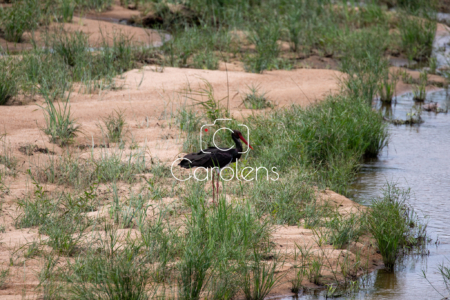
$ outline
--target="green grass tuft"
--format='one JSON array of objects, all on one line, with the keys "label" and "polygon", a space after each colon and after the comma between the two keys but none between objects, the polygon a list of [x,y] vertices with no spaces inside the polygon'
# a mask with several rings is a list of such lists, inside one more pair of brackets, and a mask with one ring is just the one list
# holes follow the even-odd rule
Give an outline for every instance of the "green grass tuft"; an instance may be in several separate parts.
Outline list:
[{"label": "green grass tuft", "polygon": [[386,269],[393,272],[399,251],[402,247],[410,247],[423,245],[426,241],[426,226],[419,221],[417,216],[409,206],[408,201],[410,196],[408,190],[403,190],[399,188],[394,184],[388,183],[384,191],[384,196],[373,200],[371,207],[372,208],[368,216],[368,225],[370,233],[374,236],[383,259]]},{"label": "green grass tuft", "polygon": [[115,143],[119,142],[123,140],[123,136],[125,132],[125,127],[127,123],[126,122],[124,117],[124,113],[119,111],[115,111],[115,114],[113,113],[104,118],[103,119],[104,128],[101,124],[100,127],[102,131],[106,136],[109,141]]},{"label": "green grass tuft", "polygon": [[0,62],[0,105],[5,105],[10,99],[18,94],[19,88],[17,82],[16,69],[16,65],[12,59],[2,58]]},{"label": "green grass tuft", "polygon": [[332,219],[328,221],[326,225],[330,230],[328,237],[328,242],[333,245],[337,249],[342,249],[346,246],[353,241],[358,241],[359,237],[366,231],[365,224],[365,220],[364,215],[360,216],[353,213],[348,216],[343,216],[337,213]]},{"label": "green grass tuft", "polygon": [[433,43],[436,32],[437,25],[435,21],[423,19],[415,18],[407,15],[403,15],[400,20],[399,26],[401,41],[401,46],[409,60],[419,60],[417,61],[427,60],[430,56],[432,51]]},{"label": "green grass tuft", "polygon": [[281,27],[279,22],[271,20],[270,22],[262,22],[253,24],[252,28],[248,37],[251,43],[255,45],[256,54],[252,55],[249,55],[245,61],[245,68],[249,71],[255,73],[262,73],[264,70],[279,69],[279,62],[278,58],[280,53],[280,48],[278,41],[281,31]]},{"label": "green grass tuft", "polygon": [[62,31],[51,37],[51,41],[49,46],[53,49],[53,51],[63,59],[65,63],[72,67],[73,67],[77,64],[83,63],[82,58],[86,57],[86,53],[88,50],[88,39],[87,35],[82,32],[67,33]]},{"label": "green grass tuft", "polygon": [[5,39],[10,42],[18,43],[22,41],[22,36],[25,31],[31,30],[37,28],[37,19],[35,14],[39,15],[38,10],[39,3],[35,0],[26,0],[22,1],[14,1],[12,7],[8,8],[0,8],[0,16],[1,26],[3,30]]},{"label": "green grass tuft", "polygon": [[45,94],[45,100],[46,106],[41,108],[43,108],[46,125],[47,126],[43,129],[44,133],[50,136],[50,141],[59,145],[64,146],[72,143],[77,134],[80,132],[80,126],[76,125],[76,121],[72,117],[71,115],[69,97],[70,99],[70,92],[65,101],[62,105],[58,101],[58,108],[56,108],[52,100],[48,96],[48,94]]},{"label": "green grass tuft", "polygon": [[264,165],[276,167],[281,171],[287,171],[294,167],[314,168],[317,182],[338,192],[345,194],[347,186],[353,180],[362,156],[376,156],[387,143],[388,134],[387,127],[381,115],[366,104],[365,100],[344,96],[334,96],[329,98],[322,103],[305,108],[294,106],[288,109],[277,111],[267,116],[251,117],[248,123],[252,125],[252,143],[258,160],[264,161]]},{"label": "green grass tuft", "polygon": [[249,89],[249,93],[247,93],[243,100],[243,103],[246,108],[253,109],[259,109],[272,108],[274,107],[270,100],[267,99],[266,94],[267,93],[260,93],[258,92],[259,88],[258,86],[250,86]]}]

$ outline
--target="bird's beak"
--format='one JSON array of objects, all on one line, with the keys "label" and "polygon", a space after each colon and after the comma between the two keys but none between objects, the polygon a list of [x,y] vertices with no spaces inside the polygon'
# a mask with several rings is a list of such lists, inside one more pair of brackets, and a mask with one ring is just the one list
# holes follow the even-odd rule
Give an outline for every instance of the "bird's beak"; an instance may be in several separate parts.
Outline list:
[{"label": "bird's beak", "polygon": [[249,148],[253,150],[253,147],[250,145],[248,143],[243,137],[242,135],[239,135],[239,137]]}]

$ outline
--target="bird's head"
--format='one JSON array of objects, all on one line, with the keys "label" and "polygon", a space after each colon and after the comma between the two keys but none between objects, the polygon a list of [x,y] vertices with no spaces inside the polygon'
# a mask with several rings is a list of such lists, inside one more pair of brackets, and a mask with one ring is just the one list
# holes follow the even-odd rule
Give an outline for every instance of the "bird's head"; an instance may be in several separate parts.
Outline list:
[{"label": "bird's head", "polygon": [[248,143],[243,136],[241,132],[237,130],[233,130],[232,137],[242,140],[249,148],[253,150],[253,147],[248,144]]}]

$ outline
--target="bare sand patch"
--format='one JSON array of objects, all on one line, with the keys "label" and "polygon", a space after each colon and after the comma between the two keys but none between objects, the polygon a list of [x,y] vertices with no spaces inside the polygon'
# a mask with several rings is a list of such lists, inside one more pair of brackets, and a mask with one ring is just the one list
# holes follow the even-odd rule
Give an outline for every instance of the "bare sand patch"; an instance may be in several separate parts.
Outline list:
[{"label": "bare sand patch", "polygon": [[132,44],[137,45],[161,45],[161,35],[155,30],[129,26],[110,22],[98,19],[99,20],[94,20],[86,18],[74,17],[71,23],[53,23],[48,27],[42,27],[33,32],[26,32],[23,36],[21,43],[11,43],[0,37],[0,45],[4,50],[13,51],[12,52],[32,49],[31,39],[36,41],[37,45],[44,46],[46,35],[50,35],[60,30],[71,32],[79,31],[88,35],[88,40],[91,47],[100,47],[104,39],[109,45],[113,44],[114,37],[118,37],[121,35],[129,39]]},{"label": "bare sand patch", "polygon": [[[154,67],[146,67],[142,69],[136,69],[123,74],[124,88],[114,91],[104,91],[97,94],[86,94],[74,92],[71,95],[71,111],[74,117],[81,126],[83,133],[76,141],[82,144],[91,143],[93,137],[95,144],[99,142],[100,131],[98,125],[103,118],[115,111],[123,111],[132,132],[134,140],[138,143],[144,143],[161,142],[162,147],[171,147],[166,140],[176,140],[177,135],[170,128],[161,128],[162,121],[168,120],[184,105],[189,105],[193,103],[185,96],[189,89],[198,90],[204,86],[204,79],[212,85],[216,99],[224,99],[220,104],[226,106],[228,92],[230,100],[229,104],[232,115],[239,119],[255,112],[242,106],[242,99],[252,86],[259,86],[261,92],[266,92],[266,96],[279,107],[285,107],[294,104],[304,106],[312,104],[324,99],[329,95],[339,91],[339,79],[343,74],[332,70],[315,70],[303,69],[291,71],[272,71],[260,74],[189,69],[165,68],[162,73],[154,71]],[[47,139],[40,130],[44,125],[44,116],[42,110],[33,103],[21,106],[10,106],[2,107],[2,117],[0,121],[0,127],[2,131],[8,134],[8,139],[15,150],[27,143],[38,143],[40,147],[54,148],[47,144]],[[26,158],[23,154],[15,151],[16,156]],[[180,141],[174,144],[177,148]],[[41,100],[36,104],[42,104]]]}]

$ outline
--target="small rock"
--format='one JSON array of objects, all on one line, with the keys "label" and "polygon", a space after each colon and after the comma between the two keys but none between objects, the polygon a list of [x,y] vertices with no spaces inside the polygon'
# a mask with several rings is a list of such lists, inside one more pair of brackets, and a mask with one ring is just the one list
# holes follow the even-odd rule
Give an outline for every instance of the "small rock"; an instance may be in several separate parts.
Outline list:
[{"label": "small rock", "polygon": [[439,104],[432,102],[428,104],[426,104],[422,106],[423,110],[428,111],[436,111],[438,107],[438,105]]}]

